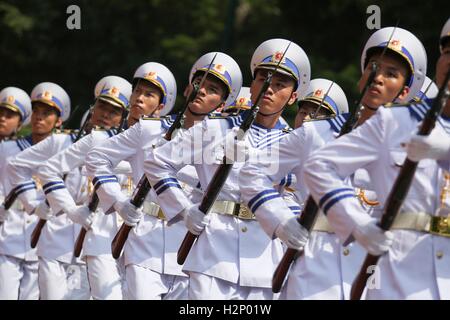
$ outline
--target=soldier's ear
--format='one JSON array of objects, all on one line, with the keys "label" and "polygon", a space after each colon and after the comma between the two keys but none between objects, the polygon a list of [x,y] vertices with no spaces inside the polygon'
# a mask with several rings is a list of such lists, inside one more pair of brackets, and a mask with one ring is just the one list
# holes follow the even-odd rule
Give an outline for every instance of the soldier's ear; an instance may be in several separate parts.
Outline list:
[{"label": "soldier's ear", "polygon": [[158,105],[158,106],[153,113],[154,118],[155,117],[159,117],[160,115],[161,110],[163,109],[165,105],[161,103],[161,104]]},{"label": "soldier's ear", "polygon": [[63,122],[61,118],[59,117],[57,121],[58,122],[56,122],[54,127],[57,128],[59,128],[62,124]]},{"label": "soldier's ear", "polygon": [[400,92],[398,96],[398,99],[403,100],[404,100],[405,97],[409,94],[410,90],[409,86],[404,86]]},{"label": "soldier's ear", "polygon": [[297,98],[298,95],[296,91],[293,91],[290,98],[287,103],[288,106],[290,106],[294,104],[296,102]]}]

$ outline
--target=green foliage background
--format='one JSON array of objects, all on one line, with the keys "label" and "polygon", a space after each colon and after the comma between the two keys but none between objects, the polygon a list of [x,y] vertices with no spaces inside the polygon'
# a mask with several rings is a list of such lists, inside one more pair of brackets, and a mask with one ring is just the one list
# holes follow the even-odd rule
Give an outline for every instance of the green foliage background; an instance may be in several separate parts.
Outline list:
[{"label": "green foliage background", "polygon": [[[410,1],[338,0],[334,1],[316,0],[295,1],[289,0],[117,0],[73,1],[0,0],[0,87],[17,86],[29,92],[38,82],[53,81],[64,87],[71,97],[73,110],[79,104],[77,113],[66,126],[73,128],[78,127],[82,114],[93,100],[93,90],[96,82],[105,75],[117,75],[131,80],[136,67],[146,62],[155,61],[168,65],[177,79],[179,96],[177,100],[176,109],[184,103],[181,94],[186,84],[191,65],[200,55],[209,51],[224,51],[236,59],[240,65],[244,76],[244,85],[250,85],[250,61],[253,51],[261,42],[274,37],[290,39],[302,46],[310,58],[312,69],[312,78],[323,77],[336,81],[346,92],[350,105],[357,99],[356,84],[360,75],[359,60],[364,43],[373,31],[366,28],[366,21],[370,15],[365,12],[369,5],[375,4],[381,7],[381,26],[393,26],[399,21],[399,26],[411,31],[421,39],[428,52],[428,75],[434,78],[434,65],[439,53],[438,40],[442,26],[450,15],[450,1]],[[65,23],[69,16],[65,11],[70,4],[77,4],[81,9],[81,30],[68,30]],[[292,123],[294,108],[286,111],[284,117]]]}]

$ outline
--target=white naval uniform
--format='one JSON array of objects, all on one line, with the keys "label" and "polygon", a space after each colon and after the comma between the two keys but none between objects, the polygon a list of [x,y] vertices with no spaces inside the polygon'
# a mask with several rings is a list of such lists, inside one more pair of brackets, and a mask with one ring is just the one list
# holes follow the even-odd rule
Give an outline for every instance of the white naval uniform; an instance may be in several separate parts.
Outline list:
[{"label": "white naval uniform", "polygon": [[[64,215],[60,215],[47,221],[42,231],[37,247],[37,254],[39,258],[39,279],[40,299],[50,300],[69,299],[89,299],[89,291],[85,266],[82,260],[73,260],[73,245],[80,228]],[[75,138],[75,134],[55,133],[17,156],[8,164],[8,178],[13,186],[21,190],[25,190],[31,181],[32,176],[46,160],[71,145]],[[86,198],[86,192],[81,192],[82,187],[85,183],[78,169],[68,174],[66,182],[77,201],[81,201]],[[37,204],[45,200],[43,193],[37,193],[35,189],[29,189],[17,196],[22,202],[28,212],[32,211]],[[30,234],[25,241],[30,242]]]},{"label": "white naval uniform", "polygon": [[[13,205],[9,210],[5,221],[0,227],[0,300],[37,300],[39,297],[39,291],[37,283],[38,273],[38,263],[35,249],[31,249],[29,242],[29,238],[37,220],[35,216],[31,216],[26,213],[20,201],[16,200]],[[2,158],[0,162],[0,175],[1,179],[0,188],[0,195],[3,202],[11,188],[9,181],[6,177],[6,166],[9,160],[22,151],[31,146],[32,142],[30,137],[13,140],[3,141],[0,144],[0,154]],[[28,188],[35,188],[36,184],[32,181]]]},{"label": "white naval uniform", "polygon": [[[189,299],[273,299],[274,295],[271,290],[271,280],[273,272],[282,254],[282,243],[278,240],[273,240],[266,235],[256,220],[246,220],[210,210],[210,222],[197,239],[186,260],[183,270],[190,274]],[[232,127],[239,126],[247,112],[237,116],[224,119],[206,119],[179,135],[171,142],[155,150],[145,162],[145,171],[158,196],[159,202],[169,220],[181,219],[181,212],[193,204],[184,194],[176,178],[176,171],[191,163],[196,169],[201,184],[205,189],[224,157],[223,139]],[[257,149],[271,148],[287,133],[279,121],[274,128],[269,130],[254,123],[246,135],[246,144]],[[217,198],[218,201],[227,201],[238,203],[242,201],[237,181],[243,162],[236,162]]]},{"label": "white naval uniform", "polygon": [[[121,260],[117,261],[112,258],[110,246],[112,240],[118,229],[117,218],[117,213],[105,215],[102,210],[98,210],[92,214],[93,220],[91,228],[87,231],[83,245],[83,255],[87,264],[88,277],[91,295],[93,299],[122,300],[122,269]],[[62,180],[63,175],[83,166],[87,154],[92,147],[99,144],[104,140],[116,134],[116,130],[93,129],[91,133],[49,159],[39,169],[38,174],[44,186],[45,193],[53,212],[64,211],[78,204],[88,205],[86,199],[82,202],[74,201],[73,193],[68,190],[69,185]],[[124,180],[122,175],[116,178]],[[69,253],[73,255],[73,246]],[[86,189],[87,183],[81,188]]]},{"label": "white naval uniform", "polygon": [[[254,213],[264,229],[270,237],[274,237],[276,229],[280,222],[293,215],[283,202],[278,191],[273,188],[273,183],[285,175],[291,172],[297,177],[301,177],[304,163],[311,153],[336,137],[349,114],[345,114],[333,119],[307,122],[280,141],[279,149],[280,169],[275,175],[271,169],[272,163],[262,161],[254,163],[249,162],[242,168],[239,182],[244,200]],[[318,229],[314,228],[305,247],[304,255],[300,259],[296,260],[290,270],[280,298],[285,299],[344,299],[349,294],[349,288],[363,257],[363,252],[361,246],[352,244],[347,247],[343,248],[336,237],[327,226],[325,217],[320,213],[325,223]],[[305,201],[308,196],[308,192],[302,180],[297,178],[293,187],[301,201]]]},{"label": "white naval uniform", "polygon": [[[149,214],[145,214],[137,226],[133,228],[124,247],[124,261],[126,268],[126,280],[128,289],[127,298],[132,300],[163,299],[187,299],[188,278],[176,261],[176,253],[186,232],[186,228],[182,222],[168,226],[166,221]],[[133,169],[133,179],[136,184],[143,174],[143,166],[146,149],[151,150],[153,144],[157,142],[167,130],[173,122],[173,116],[165,118],[144,118],[122,133],[93,148],[88,154],[86,164],[88,172],[100,186],[97,191],[100,201],[100,205],[105,210],[109,210],[116,201],[125,201],[126,197],[119,192],[119,184],[111,178],[115,165],[123,160],[128,161]],[[157,203],[156,197],[152,189],[144,202],[144,213],[148,204]]]},{"label": "white naval uniform", "polygon": [[[423,103],[406,107],[380,108],[376,114],[354,131],[332,142],[316,153],[305,164],[305,181],[311,192],[322,208],[341,241],[346,241],[351,235],[355,226],[354,218],[363,213],[358,202],[354,196],[354,190],[349,188],[344,179],[360,168],[366,169],[370,176],[372,185],[381,203],[385,202],[406,156],[405,150],[401,147],[402,143],[408,142],[417,129],[427,109]],[[388,253],[382,256],[378,263],[379,283],[375,285],[375,289],[367,290],[367,299],[450,299],[450,238],[412,230],[394,229],[394,243]],[[434,160],[426,159],[419,162],[414,178],[399,215],[425,213],[436,216],[439,205],[439,192],[444,180],[442,171]],[[440,118],[434,130],[445,130],[450,133],[450,121]]]}]

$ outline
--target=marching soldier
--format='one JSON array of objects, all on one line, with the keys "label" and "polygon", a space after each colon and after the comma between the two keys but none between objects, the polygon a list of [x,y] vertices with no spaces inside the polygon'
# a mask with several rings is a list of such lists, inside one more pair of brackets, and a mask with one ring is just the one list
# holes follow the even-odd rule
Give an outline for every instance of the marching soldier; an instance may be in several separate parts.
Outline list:
[{"label": "marching soldier", "polygon": [[[271,291],[271,276],[282,252],[281,244],[278,240],[274,241],[263,232],[252,214],[241,202],[241,195],[237,183],[243,161],[234,161],[232,147],[237,128],[250,111],[246,111],[237,116],[223,119],[207,119],[191,128],[171,142],[155,150],[145,162],[145,171],[158,196],[159,202],[169,221],[184,218],[187,227],[191,233],[199,236],[186,260],[183,270],[190,275],[189,299],[273,299],[274,295]],[[282,39],[272,39],[261,44],[254,53],[251,62],[253,80],[250,89],[253,104],[270,72],[274,72],[272,81],[259,104],[260,110],[243,143],[238,145],[238,156],[245,155],[245,143],[263,152],[274,146],[287,133],[279,120],[281,114],[285,107],[293,104],[307,89],[310,78],[310,67],[308,57],[298,45]],[[222,161],[224,155],[235,163],[210,212],[206,215],[182,193],[175,173],[188,164],[193,164],[197,171],[202,187],[205,188]],[[220,75],[235,71],[227,65],[220,71]]]},{"label": "marching soldier", "polygon": [[31,104],[21,104],[24,103],[29,102],[29,95],[21,89],[13,87],[9,87],[0,91],[0,142],[10,137],[14,137],[21,127],[28,124],[31,110]]},{"label": "marching soldier", "polygon": [[[50,135],[53,129],[67,120],[70,114],[70,99],[66,92],[58,85],[51,83],[41,83],[33,89],[31,96],[33,107],[33,113],[41,110],[42,116],[35,119],[32,115],[31,124],[39,130],[38,143],[22,152],[9,162],[7,169],[7,178],[10,182],[14,192],[25,208],[28,214],[36,213],[26,219],[33,219],[45,217],[45,213],[38,206],[45,198],[40,186],[38,191],[32,179],[40,165],[52,155],[69,146],[76,139],[76,134],[72,132],[61,132]],[[58,219],[49,224],[49,232],[44,231],[42,242],[47,243],[52,237],[58,239],[50,245],[38,246],[37,253],[39,260],[39,283],[40,299],[57,299],[70,298],[67,294],[70,286],[72,297],[83,298],[89,298],[89,293],[85,266],[77,261],[72,261],[72,254],[67,251],[67,237],[73,236],[71,228],[64,216],[60,216]],[[67,175],[67,182],[71,187],[74,196],[81,199],[87,195],[81,191],[80,173],[76,171]],[[28,247],[30,246],[31,231],[36,227],[34,223],[30,231],[23,235],[22,243]]]},{"label": "marching soldier", "polygon": [[[153,190],[148,195],[143,206],[143,217],[140,209],[136,209],[126,198],[118,198],[115,183],[105,183],[100,185],[97,194],[106,207],[113,206],[121,213],[127,225],[134,227],[124,248],[128,294],[128,299],[187,299],[188,278],[176,261],[176,252],[186,231],[182,222],[170,224],[164,209],[161,210]],[[94,178],[101,182],[110,174],[114,164],[121,160],[127,159],[131,162],[135,179],[139,179],[143,173],[143,165],[146,149],[151,152],[153,145],[162,145],[161,137],[168,129],[173,118],[144,118],[126,132],[111,139],[91,151],[88,156],[88,170]],[[189,128],[196,120],[200,120],[224,102],[228,96],[231,101],[239,91],[242,79],[237,63],[224,53],[217,53],[213,67],[194,101],[188,105],[185,112],[184,129]],[[163,115],[169,112],[174,105],[176,94],[176,85],[175,80],[168,69],[161,65],[153,63],[144,65],[138,69],[135,75],[136,93],[131,108],[146,110],[145,114],[151,116]],[[184,95],[189,96],[193,86],[199,84],[215,53],[208,53],[197,60],[191,70],[188,84]],[[188,169],[178,173],[183,181],[190,185],[184,192],[190,190],[194,191],[197,186],[198,178]],[[159,93],[159,99],[146,99],[144,94],[149,91]],[[164,109],[158,112],[162,105]],[[227,87],[233,88],[228,92]],[[193,192],[190,196],[197,194]]]},{"label": "marching soldier", "polygon": [[[277,176],[268,175],[271,164],[250,163],[242,169],[240,182],[245,201],[262,203],[253,210],[269,234],[279,236],[291,249],[301,249],[305,239],[305,232],[273,192],[272,198],[268,196],[264,198],[262,196],[269,192],[271,181],[276,181],[281,175],[291,172],[298,177],[302,177],[303,165],[309,154],[335,138],[339,132],[347,116],[341,116],[326,120],[307,122],[280,143],[280,159],[282,168]],[[291,270],[283,296],[289,299],[342,299],[348,297],[350,286],[364,253],[360,247],[354,245],[342,248],[326,218],[320,214],[302,258],[297,261]],[[421,68],[426,68],[426,56],[420,41],[405,30],[397,29],[393,39],[405,45],[401,49],[409,50],[415,62],[415,69],[411,69],[409,61],[400,54],[396,47],[387,51],[378,66],[378,72],[375,78],[376,90],[370,90],[363,98],[362,103],[365,107],[360,120],[363,121],[376,111],[380,103],[385,103],[400,99],[407,101],[413,97],[422,84],[424,76]],[[368,41],[363,51],[361,66],[363,73],[359,86],[362,91],[370,69],[370,62],[378,59],[393,30],[385,27],[373,35]],[[352,179],[351,184],[364,192],[362,205],[374,215],[373,200],[375,196],[366,190],[372,188],[364,173],[359,171]],[[325,94],[330,88],[330,99],[335,94],[331,91],[335,85],[321,88],[322,100],[316,98],[316,105],[320,103],[325,104],[327,100]],[[297,190],[302,190],[305,197],[307,189],[302,184],[304,179],[298,179]],[[344,97],[344,99],[335,97],[336,101],[344,101],[345,96],[342,91],[338,96]],[[301,122],[303,115],[297,115],[297,123]],[[310,106],[314,115],[318,114],[314,107]],[[259,180],[260,176],[264,183],[252,183]],[[411,82],[407,76],[411,72]],[[270,208],[278,208],[273,213]],[[326,271],[327,277],[322,276]]]},{"label": "marching soldier", "polygon": [[[15,237],[14,233],[21,234],[25,225],[25,230],[29,230],[32,219],[27,219],[22,208],[16,201],[9,211],[4,210],[3,204],[0,210],[0,299],[5,300],[31,300],[38,299],[39,295],[37,284],[37,260],[34,252],[28,248],[24,248],[20,241],[23,237],[20,235]],[[0,91],[0,135],[4,138],[9,138],[15,135],[22,123],[28,122],[32,111],[30,98],[26,92],[18,88],[13,87],[9,87]],[[32,145],[31,136],[23,138],[15,138],[14,140],[4,141],[0,143],[0,154],[2,158],[0,162],[0,174],[1,180],[0,191],[2,202],[11,188],[6,178],[6,165],[10,158]]]},{"label": "marching soldier", "polygon": [[[41,164],[37,174],[44,186],[44,191],[50,207],[44,201],[39,204],[37,211],[41,219],[48,219],[47,227],[39,244],[40,252],[54,250],[58,245],[65,248],[63,253],[72,259],[74,242],[79,232],[79,227],[73,228],[68,228],[73,222],[88,230],[83,247],[83,255],[86,262],[90,289],[90,293],[93,299],[122,299],[122,266],[113,259],[110,254],[110,244],[113,236],[117,230],[116,213],[106,215],[101,212],[90,212],[85,205],[86,201],[81,201],[75,197],[76,193],[71,189],[71,185],[64,182],[63,176],[72,171],[76,171],[83,167],[87,153],[93,147],[114,134],[116,130],[107,130],[103,128],[119,127],[121,122],[126,115],[131,88],[131,84],[123,78],[115,76],[108,76],[103,78],[95,85],[95,103],[91,110],[92,114],[90,122],[95,129],[78,141]],[[67,231],[57,233],[55,224],[59,220],[64,220],[62,227]],[[58,255],[49,256],[43,254],[41,258],[60,260]],[[117,176],[127,186],[127,176]],[[63,211],[68,215],[54,216],[54,214]],[[42,274],[45,279],[52,282],[51,276]],[[85,185],[81,189],[86,189],[87,182],[84,178]]]},{"label": "marching soldier", "polygon": [[[406,156],[402,145],[414,135],[432,101],[426,101],[401,107],[379,108],[376,114],[354,131],[330,143],[314,154],[305,164],[304,179],[312,195],[327,216],[329,222],[342,242],[348,242],[353,236],[371,255],[381,255],[375,270],[378,282],[366,289],[366,299],[450,299],[450,278],[448,270],[450,259],[447,218],[448,214],[447,203],[441,203],[440,190],[445,181],[443,172],[434,160],[423,160],[419,162],[408,193],[398,216],[394,221],[390,231],[383,232],[376,224],[377,220],[363,211],[355,197],[354,190],[349,188],[344,179],[360,168],[366,169],[379,200],[384,206],[388,205],[386,200]],[[449,46],[443,48],[436,70],[436,82],[440,87],[449,69],[448,58]],[[446,117],[450,116],[450,104],[448,100],[443,113],[444,117],[439,117],[435,129],[442,135],[448,135],[449,127]],[[419,74],[415,68],[423,62],[414,59],[414,72],[411,76],[411,84]],[[415,55],[402,42],[402,52],[408,52],[413,59]],[[447,59],[447,63],[440,64]]]}]

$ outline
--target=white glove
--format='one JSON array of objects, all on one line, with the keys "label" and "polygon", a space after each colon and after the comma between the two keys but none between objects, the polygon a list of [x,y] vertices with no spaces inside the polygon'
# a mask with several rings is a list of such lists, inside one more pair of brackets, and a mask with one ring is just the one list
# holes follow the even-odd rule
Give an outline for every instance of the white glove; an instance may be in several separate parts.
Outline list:
[{"label": "white glove", "polygon": [[51,219],[52,216],[53,218],[53,212],[51,208],[49,207],[45,201],[42,201],[36,208],[34,212],[34,214],[38,217],[43,220],[47,220]]},{"label": "white glove", "polygon": [[298,223],[296,215],[284,221],[279,224],[275,231],[275,235],[284,243],[290,248],[300,250],[304,247],[308,239],[309,233],[302,225]]},{"label": "white glove", "polygon": [[185,209],[185,210],[183,214],[184,215],[184,219],[187,229],[192,233],[196,235],[199,235],[205,228],[209,223],[210,221],[210,216],[200,211],[197,205],[195,205]]},{"label": "white glove", "polygon": [[141,209],[137,208],[132,204],[131,205],[130,199],[128,199],[124,201],[118,201],[114,204],[114,208],[122,218],[127,226],[135,227],[141,219],[143,215],[143,211]]},{"label": "white glove", "polygon": [[89,230],[92,224],[93,220],[93,212],[92,214],[87,206],[76,206],[68,210],[67,214],[70,219],[75,223],[80,224],[84,229]]},{"label": "white glove", "polygon": [[235,137],[242,137],[244,133],[239,127],[233,127],[231,131],[226,134],[225,141],[224,151],[228,163],[241,162],[245,162],[249,156],[250,152],[250,147],[248,147],[244,139],[240,140]]},{"label": "white glove", "polygon": [[378,227],[376,219],[371,219],[365,223],[361,225],[357,225],[353,231],[353,236],[357,242],[361,244],[370,254],[378,256],[388,251],[391,246],[393,242],[393,233],[389,231],[385,231]]},{"label": "white glove", "polygon": [[406,144],[406,148],[407,154],[409,159],[416,162],[421,160],[427,158],[438,160],[447,160],[450,154],[450,135],[444,133],[438,130],[432,130],[429,136],[413,135],[410,142]]},{"label": "white glove", "polygon": [[2,223],[6,220],[7,216],[8,210],[7,211],[2,203],[0,206],[0,224]]}]

